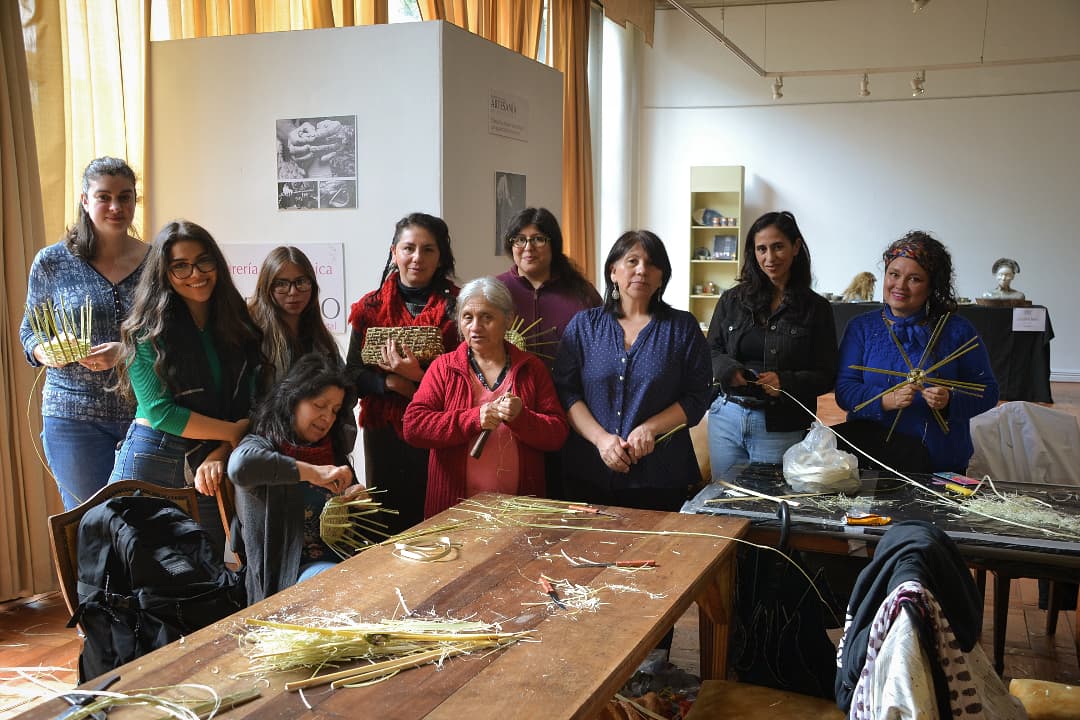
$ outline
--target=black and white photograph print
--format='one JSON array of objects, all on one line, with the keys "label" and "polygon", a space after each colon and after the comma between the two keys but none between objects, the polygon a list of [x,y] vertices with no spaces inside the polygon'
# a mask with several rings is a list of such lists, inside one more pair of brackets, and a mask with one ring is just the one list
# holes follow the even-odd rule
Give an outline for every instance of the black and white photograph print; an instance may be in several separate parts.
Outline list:
[{"label": "black and white photograph print", "polygon": [[[356,208],[356,115],[350,116],[316,116],[276,120],[277,152],[278,208],[284,209]],[[314,185],[314,204],[291,197],[283,203],[283,184],[294,190],[301,184],[305,193]]]},{"label": "black and white photograph print", "polygon": [[357,182],[353,179],[323,180],[318,183],[320,208],[343,208],[356,207],[355,191]]},{"label": "black and white photograph print", "polygon": [[510,221],[515,214],[525,209],[526,205],[526,175],[495,171],[495,200],[496,222],[495,255],[504,255],[503,239]]},{"label": "black and white photograph print", "polygon": [[301,209],[317,209],[319,205],[318,183],[314,182],[278,182],[278,209],[282,210]]}]

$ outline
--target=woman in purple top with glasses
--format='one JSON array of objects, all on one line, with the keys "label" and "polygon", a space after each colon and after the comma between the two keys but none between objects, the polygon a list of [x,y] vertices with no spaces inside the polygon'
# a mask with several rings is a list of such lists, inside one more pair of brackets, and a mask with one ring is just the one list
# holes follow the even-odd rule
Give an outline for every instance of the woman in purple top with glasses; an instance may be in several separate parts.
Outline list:
[{"label": "woman in purple top with glasses", "polygon": [[567,326],[555,365],[556,386],[574,432],[570,434],[563,456],[563,477],[569,497],[586,502],[673,511],[679,509],[699,473],[688,431],[681,429],[664,438],[671,431],[698,423],[706,411],[710,397],[711,372],[708,348],[694,316],[672,308],[661,299],[673,271],[661,238],[646,230],[626,232],[613,246],[605,263],[606,292],[604,306],[577,313]]},{"label": "woman in purple top with glasses", "polygon": [[595,288],[573,264],[563,251],[563,239],[560,227],[554,215],[546,208],[527,208],[510,219],[504,238],[504,250],[513,257],[514,267],[497,277],[510,291],[521,329],[530,328],[525,334],[527,349],[544,360],[550,370],[553,366],[559,343],[570,319],[580,310],[601,306],[602,300]]}]

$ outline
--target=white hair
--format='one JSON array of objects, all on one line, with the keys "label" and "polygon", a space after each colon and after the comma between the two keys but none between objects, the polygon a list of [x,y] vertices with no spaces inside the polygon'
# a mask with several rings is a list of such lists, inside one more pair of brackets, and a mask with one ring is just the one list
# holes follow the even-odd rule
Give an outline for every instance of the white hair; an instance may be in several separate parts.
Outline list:
[{"label": "white hair", "polygon": [[515,316],[515,309],[512,297],[504,283],[492,276],[483,276],[470,281],[463,286],[457,299],[457,320],[460,326],[462,312],[467,303],[474,298],[479,297],[498,308],[505,316],[508,323]]}]

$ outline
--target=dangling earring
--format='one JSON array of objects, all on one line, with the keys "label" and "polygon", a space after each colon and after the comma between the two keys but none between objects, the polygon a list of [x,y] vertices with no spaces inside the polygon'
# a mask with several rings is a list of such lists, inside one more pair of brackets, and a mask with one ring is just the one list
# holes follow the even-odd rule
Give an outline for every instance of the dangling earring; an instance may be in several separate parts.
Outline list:
[{"label": "dangling earring", "polygon": [[611,294],[611,298],[616,301],[620,300],[620,294],[619,289],[617,284],[614,284]]}]

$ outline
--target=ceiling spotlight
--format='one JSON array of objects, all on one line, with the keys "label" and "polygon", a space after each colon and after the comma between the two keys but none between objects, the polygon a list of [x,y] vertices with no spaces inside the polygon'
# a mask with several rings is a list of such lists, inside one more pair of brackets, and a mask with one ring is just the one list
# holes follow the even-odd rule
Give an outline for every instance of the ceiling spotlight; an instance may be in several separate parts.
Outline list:
[{"label": "ceiling spotlight", "polygon": [[915,97],[921,95],[925,92],[924,88],[925,78],[925,70],[921,70],[921,71],[914,73],[911,80],[912,96]]},{"label": "ceiling spotlight", "polygon": [[917,12],[922,9],[928,4],[930,0],[912,0],[913,6],[913,13]]},{"label": "ceiling spotlight", "polygon": [[869,84],[868,74],[864,73],[861,80],[859,89],[858,94],[861,97],[866,97],[870,95],[870,91]]},{"label": "ceiling spotlight", "polygon": [[783,87],[783,81],[782,76],[777,76],[774,81],[772,89],[773,97],[774,100],[782,99],[783,95],[782,89]]}]

